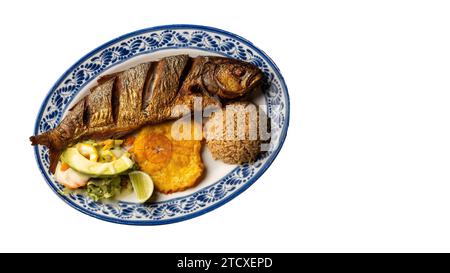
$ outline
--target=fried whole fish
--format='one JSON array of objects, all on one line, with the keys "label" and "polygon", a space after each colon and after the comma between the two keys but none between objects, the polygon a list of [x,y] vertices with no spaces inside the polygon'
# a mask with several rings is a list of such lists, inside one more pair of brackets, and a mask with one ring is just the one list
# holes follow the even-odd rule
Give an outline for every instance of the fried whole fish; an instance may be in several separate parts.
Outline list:
[{"label": "fried whole fish", "polygon": [[32,145],[44,145],[49,148],[50,164],[50,171],[54,173],[61,152],[67,147],[85,139],[96,139],[117,138],[127,134],[147,124],[153,124],[179,117],[184,113],[176,110],[180,106],[192,110],[195,98],[201,98],[203,107],[220,107],[223,99],[230,100],[240,98],[262,83],[263,73],[254,65],[230,58],[203,56],[192,58],[187,55],[177,55],[164,58],[156,62],[143,63],[124,71],[104,76],[98,79],[98,85],[92,88],[89,93],[75,104],[56,128],[30,138]]}]

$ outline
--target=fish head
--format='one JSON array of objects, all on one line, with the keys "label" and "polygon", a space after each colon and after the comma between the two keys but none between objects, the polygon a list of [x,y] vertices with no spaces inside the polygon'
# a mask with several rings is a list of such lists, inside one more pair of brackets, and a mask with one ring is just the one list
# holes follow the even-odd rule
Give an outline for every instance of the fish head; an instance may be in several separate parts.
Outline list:
[{"label": "fish head", "polygon": [[208,92],[215,94],[222,98],[231,99],[239,97],[247,93],[262,83],[263,78],[263,74],[259,68],[252,64],[238,60],[228,58],[212,57],[205,65],[205,69],[202,75],[203,84]]}]

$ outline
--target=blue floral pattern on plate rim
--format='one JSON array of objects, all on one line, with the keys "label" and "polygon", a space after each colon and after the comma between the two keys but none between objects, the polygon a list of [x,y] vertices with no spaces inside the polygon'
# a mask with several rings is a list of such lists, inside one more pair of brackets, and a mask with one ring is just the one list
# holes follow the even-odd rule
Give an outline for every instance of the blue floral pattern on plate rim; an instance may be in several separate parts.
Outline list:
[{"label": "blue floral pattern on plate rim", "polygon": [[93,217],[110,222],[133,225],[154,225],[174,223],[196,217],[208,212],[226,203],[241,193],[254,183],[265,171],[271,164],[279,152],[285,140],[289,123],[289,97],[287,87],[279,70],[272,60],[262,51],[243,38],[229,32],[215,28],[196,25],[167,25],[143,29],[121,36],[102,45],[84,56],[61,76],[48,93],[41,106],[35,123],[34,134],[41,133],[55,127],[59,122],[66,108],[84,86],[105,70],[124,61],[139,55],[167,49],[186,48],[199,49],[250,62],[258,66],[266,74],[268,81],[268,88],[265,93],[268,115],[276,126],[272,130],[273,147],[257,160],[254,164],[239,166],[218,181],[189,195],[155,203],[145,204],[138,204],[120,201],[116,202],[95,202],[87,196],[75,193],[67,195],[61,193],[62,187],[54,181],[48,171],[49,161],[47,148],[40,146],[34,146],[35,155],[39,168],[47,183],[58,196],[75,209]]}]

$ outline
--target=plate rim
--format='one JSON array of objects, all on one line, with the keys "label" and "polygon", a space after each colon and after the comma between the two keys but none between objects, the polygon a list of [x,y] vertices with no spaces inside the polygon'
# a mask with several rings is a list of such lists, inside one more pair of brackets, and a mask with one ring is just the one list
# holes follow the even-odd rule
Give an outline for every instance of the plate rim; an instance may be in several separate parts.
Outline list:
[{"label": "plate rim", "polygon": [[262,50],[257,47],[251,42],[244,38],[231,32],[214,27],[192,24],[169,24],[167,25],[160,25],[141,29],[124,34],[98,46],[81,57],[62,74],[51,87],[42,101],[37,114],[33,131],[33,135],[37,134],[39,130],[39,124],[46,104],[56,88],[57,88],[63,79],[67,77],[75,68],[84,62],[86,58],[119,41],[130,37],[148,32],[175,29],[181,29],[185,28],[199,30],[215,32],[229,36],[246,44],[254,50],[266,58],[269,63],[280,80],[280,84],[285,91],[286,104],[285,126],[280,134],[278,147],[274,150],[272,154],[258,172],[241,187],[227,196],[215,203],[203,209],[197,210],[192,213],[169,219],[149,220],[129,220],[109,217],[97,214],[88,210],[86,210],[67,200],[52,186],[46,175],[40,160],[38,146],[33,146],[35,159],[41,174],[44,178],[47,184],[52,190],[62,201],[78,211],[94,218],[108,222],[127,225],[150,226],[176,223],[197,217],[216,209],[227,203],[242,193],[257,181],[266,171],[272,164],[284,144],[289,126],[290,116],[290,99],[288,89],[283,76],[278,67],[268,55]]}]

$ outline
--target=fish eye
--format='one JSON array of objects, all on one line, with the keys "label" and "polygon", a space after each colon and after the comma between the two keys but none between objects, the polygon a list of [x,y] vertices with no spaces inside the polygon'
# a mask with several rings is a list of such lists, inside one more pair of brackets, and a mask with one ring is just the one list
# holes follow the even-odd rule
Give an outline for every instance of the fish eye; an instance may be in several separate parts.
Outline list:
[{"label": "fish eye", "polygon": [[233,66],[232,73],[233,75],[237,77],[242,77],[245,73],[245,69],[243,67],[239,66],[235,66],[234,68]]}]

